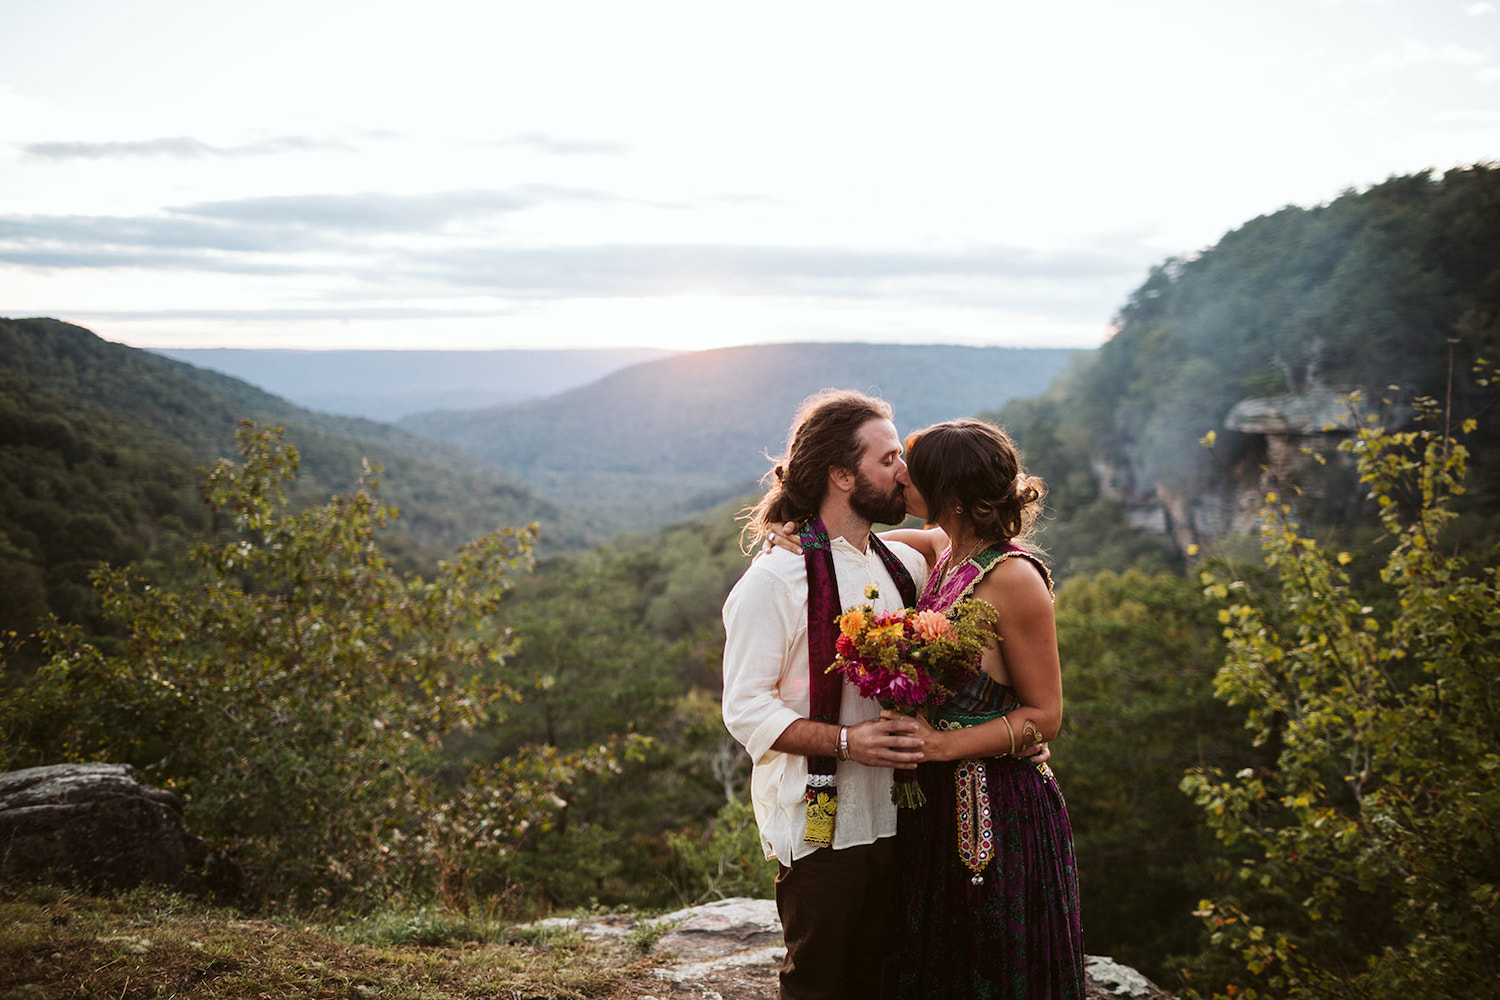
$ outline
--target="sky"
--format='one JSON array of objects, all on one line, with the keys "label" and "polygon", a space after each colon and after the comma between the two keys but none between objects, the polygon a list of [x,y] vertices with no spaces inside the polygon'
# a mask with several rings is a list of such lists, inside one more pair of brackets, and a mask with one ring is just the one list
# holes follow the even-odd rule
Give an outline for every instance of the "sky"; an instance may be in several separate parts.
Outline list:
[{"label": "sky", "polygon": [[1112,318],[1155,263],[1201,251],[1247,221],[1289,205],[1311,207],[1394,176],[1500,160],[1500,0],[1072,0],[723,2],[266,0],[0,0],[0,316],[57,316],[137,347],[464,349],[654,346],[677,350],[803,340],[1095,347],[1109,336]]}]

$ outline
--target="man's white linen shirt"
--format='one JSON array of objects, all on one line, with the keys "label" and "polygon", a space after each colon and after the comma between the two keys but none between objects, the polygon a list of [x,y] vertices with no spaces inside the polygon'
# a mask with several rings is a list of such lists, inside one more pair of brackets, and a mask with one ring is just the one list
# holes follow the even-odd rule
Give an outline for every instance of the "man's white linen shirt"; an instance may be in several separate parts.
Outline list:
[{"label": "man's white linen shirt", "polygon": [[[746,748],[752,760],[751,796],[766,856],[787,865],[817,849],[805,843],[807,758],[774,750],[771,746],[794,721],[810,717],[809,656],[807,625],[808,588],[804,557],[778,547],[756,559],[728,596],[722,612],[725,625],[723,718],[731,734]],[[834,829],[834,849],[871,843],[896,833],[896,809],[889,796],[894,770],[841,761],[837,766],[838,807]],[[831,539],[840,610],[868,602],[878,611],[901,609],[902,597],[873,546],[863,552],[841,537]],[[846,682],[840,702],[840,724],[851,725],[879,717],[881,707]],[[920,594],[929,572],[923,555],[907,546],[892,541],[888,545],[910,572]],[[871,602],[864,593],[871,582],[878,586],[879,596]]]}]

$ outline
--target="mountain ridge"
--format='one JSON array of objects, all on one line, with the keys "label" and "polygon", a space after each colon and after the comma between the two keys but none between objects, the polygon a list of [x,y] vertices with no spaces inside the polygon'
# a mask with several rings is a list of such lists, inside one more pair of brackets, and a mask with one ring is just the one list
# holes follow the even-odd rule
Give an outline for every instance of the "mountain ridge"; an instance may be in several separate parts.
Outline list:
[{"label": "mountain ridge", "polygon": [[1010,399],[1041,394],[1081,351],[1076,349],[809,343],[740,346],[689,353],[629,366],[587,385],[544,399],[475,411],[431,411],[402,419],[400,427],[457,446],[504,467],[533,490],[589,512],[602,523],[617,529],[653,527],[692,515],[751,490],[768,467],[767,456],[780,451],[796,409],[805,398],[825,388],[856,388],[890,401],[903,433],[941,420],[997,409]]},{"label": "mountain ridge", "polygon": [[0,319],[0,631],[25,635],[48,614],[97,627],[98,600],[87,580],[95,565],[170,564],[214,526],[198,495],[199,467],[238,453],[233,435],[242,419],[282,425],[303,459],[292,497],[299,503],[319,502],[356,487],[366,465],[383,467],[382,493],[403,515],[390,530],[391,549],[401,565],[422,569],[463,542],[500,527],[542,522],[544,552],[583,547],[600,539],[570,511],[530,492],[481,459],[390,425],[308,411],[229,376],[101,339],[84,328],[52,319]]},{"label": "mountain ridge", "polygon": [[328,413],[392,422],[404,416],[434,408],[474,409],[546,397],[596,380],[620,368],[675,353],[655,348],[461,350],[327,350],[200,348],[152,348],[152,353],[235,377],[306,408]]}]

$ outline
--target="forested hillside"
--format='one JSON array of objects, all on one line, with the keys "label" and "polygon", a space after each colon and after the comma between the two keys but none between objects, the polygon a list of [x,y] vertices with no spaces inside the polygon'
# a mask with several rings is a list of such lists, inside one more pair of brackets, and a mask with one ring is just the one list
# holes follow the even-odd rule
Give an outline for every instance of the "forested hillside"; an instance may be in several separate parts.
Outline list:
[{"label": "forested hillside", "polygon": [[902,431],[998,407],[1007,400],[1040,394],[1080,351],[855,344],[797,344],[751,346],[699,352],[633,366],[591,385],[536,402],[473,412],[434,412],[403,420],[408,429],[467,449],[507,468],[540,494],[590,510],[605,523],[620,529],[650,528],[699,513],[752,489],[769,467],[766,456],[780,452],[797,405],[808,396],[826,387],[855,388],[876,393],[891,402]]},{"label": "forested hillside", "polygon": [[95,624],[96,603],[87,576],[97,564],[162,563],[179,558],[190,541],[213,527],[200,497],[197,468],[233,451],[237,422],[247,417],[287,426],[303,456],[298,495],[309,501],[354,488],[366,462],[384,467],[386,494],[403,512],[389,542],[408,566],[428,565],[435,553],[503,525],[544,524],[543,551],[581,545],[591,538],[563,509],[526,491],[482,461],[382,424],[309,412],[229,377],[100,339],[85,329],[52,320],[0,320],[0,629],[26,633],[48,612],[68,621]]},{"label": "forested hillside", "polygon": [[[1390,398],[1393,416],[1410,415],[1413,398],[1431,396],[1447,408],[1453,429],[1466,416],[1478,417],[1469,494],[1458,505],[1474,529],[1496,537],[1494,516],[1500,505],[1500,415],[1470,371],[1477,360],[1500,360],[1500,168],[1479,167],[1397,178],[1312,208],[1289,207],[1245,224],[1202,253],[1158,265],[1120,311],[1115,334],[1042,396],[1013,402],[990,415],[1019,436],[1029,463],[1053,486],[1050,546],[1069,572],[1121,566],[1144,556],[1159,565],[1181,564],[1184,545],[1131,526],[1120,501],[1178,517],[1179,536],[1207,544],[1223,531],[1207,510],[1235,504],[1237,491],[1254,503],[1266,488],[1267,440],[1228,428],[1225,418],[1240,401],[1359,390],[1372,412]],[[1324,469],[1306,513],[1325,523],[1372,520],[1345,460]],[[1213,431],[1213,449],[1198,442]],[[1292,452],[1309,441],[1293,439]]]}]

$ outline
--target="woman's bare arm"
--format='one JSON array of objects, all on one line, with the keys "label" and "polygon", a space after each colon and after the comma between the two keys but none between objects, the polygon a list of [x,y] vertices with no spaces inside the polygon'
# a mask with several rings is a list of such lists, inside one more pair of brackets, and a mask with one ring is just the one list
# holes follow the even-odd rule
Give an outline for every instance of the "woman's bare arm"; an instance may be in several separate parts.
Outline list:
[{"label": "woman's bare arm", "polygon": [[1056,737],[1063,717],[1061,673],[1051,595],[1037,570],[1024,559],[1012,558],[995,567],[976,588],[973,597],[988,602],[997,609],[997,632],[1002,638],[986,656],[986,667],[996,679],[1009,686],[1021,704],[1006,717],[964,729],[920,734],[926,741],[925,758],[929,760],[955,760],[1012,753],[1021,754],[1037,744]]},{"label": "woman's bare arm", "polygon": [[[925,529],[907,528],[896,528],[878,533],[883,540],[899,542],[908,545],[923,555],[930,571],[948,545],[947,535],[939,528],[934,527]],[[797,522],[789,522],[768,530],[766,546],[773,545],[787,549],[795,554],[801,554],[801,547],[797,540]]]}]

